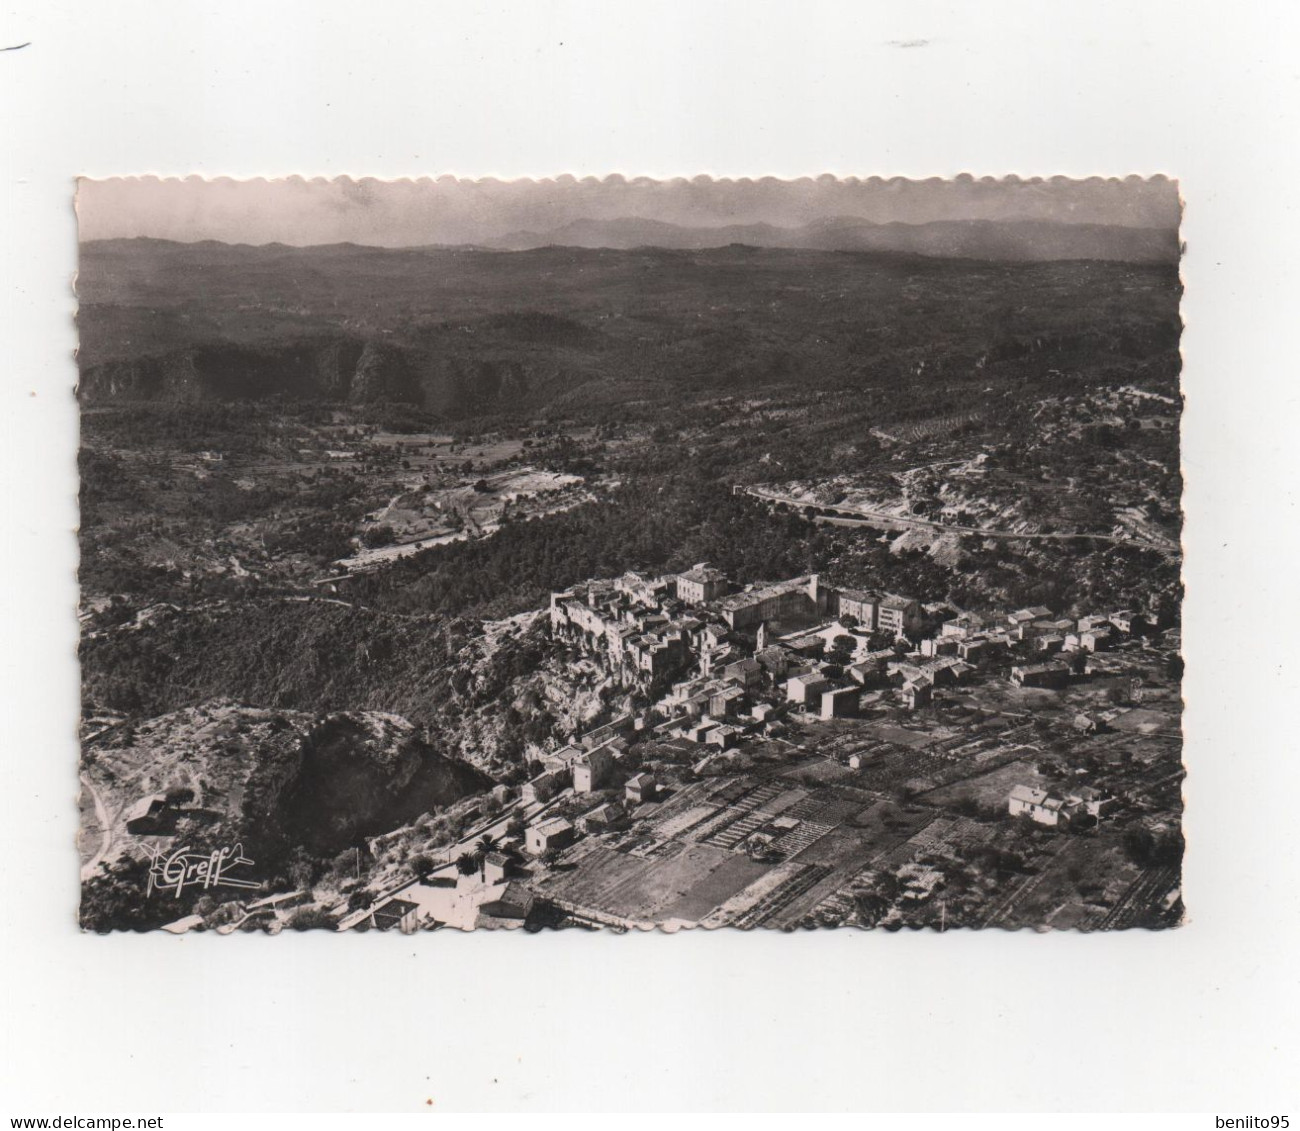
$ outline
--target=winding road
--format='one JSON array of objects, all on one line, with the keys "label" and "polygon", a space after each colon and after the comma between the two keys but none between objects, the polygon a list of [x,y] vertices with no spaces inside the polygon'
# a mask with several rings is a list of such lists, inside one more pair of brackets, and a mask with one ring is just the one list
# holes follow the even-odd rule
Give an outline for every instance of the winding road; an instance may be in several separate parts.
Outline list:
[{"label": "winding road", "polygon": [[812,507],[817,511],[834,513],[817,515],[815,519],[840,525],[889,526],[926,529],[941,533],[965,534],[1010,540],[1068,540],[1083,538],[1120,545],[1130,545],[1165,553],[1177,553],[1177,546],[1109,534],[1078,532],[1043,532],[1019,533],[990,528],[956,525],[883,511],[877,511],[859,507],[846,508],[766,491],[760,488],[737,486],[741,492],[760,501],[773,504],[780,503],[797,508]]}]

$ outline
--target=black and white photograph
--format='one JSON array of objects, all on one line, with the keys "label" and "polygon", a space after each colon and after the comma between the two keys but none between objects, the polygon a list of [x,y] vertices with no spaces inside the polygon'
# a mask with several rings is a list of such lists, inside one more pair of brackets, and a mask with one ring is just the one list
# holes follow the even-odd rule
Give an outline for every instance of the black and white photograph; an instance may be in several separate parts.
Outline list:
[{"label": "black and white photograph", "polygon": [[724,1125],[794,1115],[918,1131],[1027,1131],[1051,1118],[1104,1131],[1288,1131],[1300,1117],[1300,853],[1293,831],[1300,776],[1292,716],[1300,670],[1290,639],[1300,493],[1295,349],[1300,7],[1256,0],[1213,11],[1179,3],[892,0],[500,0],[223,0],[18,1],[0,19],[3,414],[3,676],[0,1124],[67,1131],[340,1128],[510,1112],[544,1129],[704,1114]]},{"label": "black and white photograph", "polygon": [[1183,921],[1180,195],[1172,178],[627,178],[547,179],[82,179],[77,188],[80,453],[80,925],[85,932],[367,932],[861,928],[1004,929],[1089,932],[1176,928]]}]

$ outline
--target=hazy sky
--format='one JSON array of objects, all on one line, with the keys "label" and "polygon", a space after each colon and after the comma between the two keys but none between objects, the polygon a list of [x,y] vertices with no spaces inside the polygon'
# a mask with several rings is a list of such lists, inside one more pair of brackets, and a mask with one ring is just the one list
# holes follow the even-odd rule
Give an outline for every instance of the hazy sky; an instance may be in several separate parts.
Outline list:
[{"label": "hazy sky", "polygon": [[604,180],[472,181],[449,178],[395,181],[289,179],[270,181],[121,179],[80,182],[77,205],[82,239],[147,236],[184,241],[212,239],[233,243],[283,243],[301,245],[349,241],[367,245],[394,246],[476,242],[519,230],[547,231],[576,219],[646,218],[693,226],[761,222],[790,227],[832,215],[914,223],[938,219],[1039,219],[1176,228],[1179,211],[1176,183],[1163,178],[1104,181],[958,179],[918,181],[869,179],[648,181],[614,176]]}]

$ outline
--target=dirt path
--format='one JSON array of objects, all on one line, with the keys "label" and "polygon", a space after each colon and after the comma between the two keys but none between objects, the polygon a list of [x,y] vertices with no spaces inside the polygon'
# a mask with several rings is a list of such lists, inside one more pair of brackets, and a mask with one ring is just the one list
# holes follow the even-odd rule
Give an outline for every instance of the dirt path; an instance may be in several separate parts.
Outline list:
[{"label": "dirt path", "polygon": [[83,787],[90,795],[101,834],[100,845],[94,856],[82,867],[81,874],[83,880],[89,878],[96,870],[113,845],[112,825],[100,795],[88,778],[83,774],[80,778]]}]

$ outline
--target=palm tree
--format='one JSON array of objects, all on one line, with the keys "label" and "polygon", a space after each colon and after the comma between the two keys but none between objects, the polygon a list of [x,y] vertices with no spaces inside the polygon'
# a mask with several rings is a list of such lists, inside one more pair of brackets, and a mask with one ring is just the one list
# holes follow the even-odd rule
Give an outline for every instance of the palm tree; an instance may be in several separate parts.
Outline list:
[{"label": "palm tree", "polygon": [[456,859],[456,865],[460,874],[467,876],[472,875],[478,868],[478,862],[473,854],[469,853],[463,853]]},{"label": "palm tree", "polygon": [[481,873],[481,878],[485,880],[486,857],[497,848],[498,840],[490,835],[483,835],[476,844],[478,865]]}]

